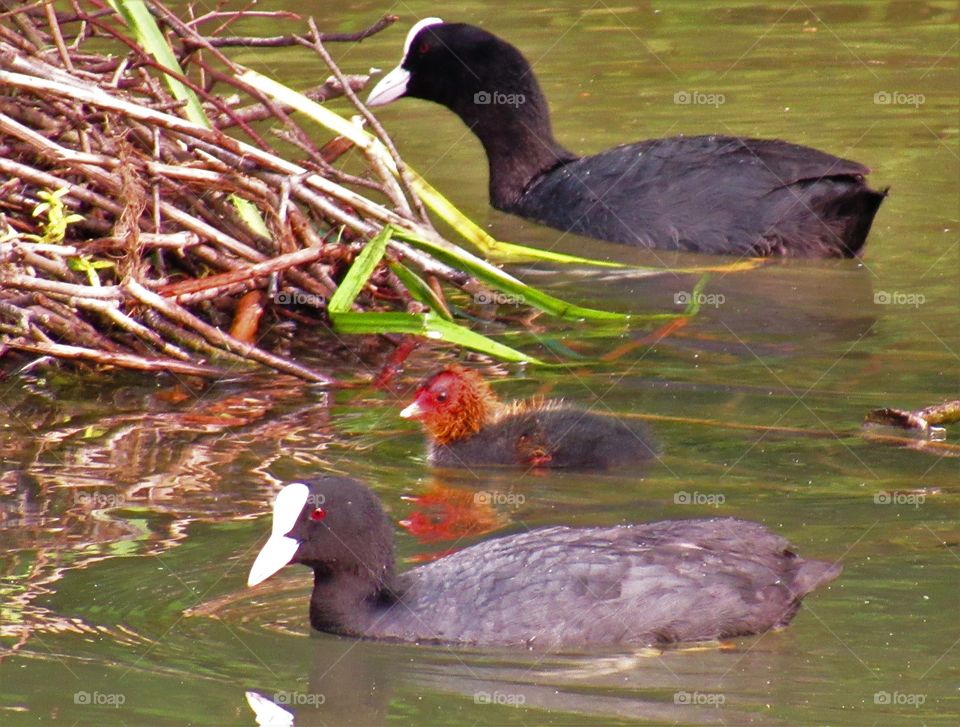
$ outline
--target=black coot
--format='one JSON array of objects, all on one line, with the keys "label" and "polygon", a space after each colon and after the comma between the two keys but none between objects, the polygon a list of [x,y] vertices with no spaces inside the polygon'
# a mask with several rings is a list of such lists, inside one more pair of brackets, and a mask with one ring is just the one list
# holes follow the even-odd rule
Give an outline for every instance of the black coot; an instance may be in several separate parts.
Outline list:
[{"label": "black coot", "polygon": [[429,18],[416,24],[408,34],[401,63],[377,84],[367,102],[374,107],[407,95],[446,105],[468,125],[481,141],[488,157],[490,201],[494,207],[562,230],[611,241],[662,249],[751,256],[854,257],[860,252],[885,193],[869,189],[864,180],[868,167],[814,149],[780,141],[719,136],[673,137],[615,147],[590,157],[577,157],[559,144],[552,135],[548,107],[527,61],[515,47],[481,28]]},{"label": "black coot", "polygon": [[785,541],[755,522],[718,518],[596,528],[549,527],[490,540],[396,575],[393,550],[394,530],[375,495],[364,485],[346,478],[324,477],[285,486],[275,501],[272,534],[252,566],[247,584],[256,585],[289,563],[303,563],[315,571],[309,616],[314,629],[351,636],[400,641],[515,646],[546,650],[706,640],[759,633],[789,623],[806,593],[838,576],[840,565],[798,558]]}]

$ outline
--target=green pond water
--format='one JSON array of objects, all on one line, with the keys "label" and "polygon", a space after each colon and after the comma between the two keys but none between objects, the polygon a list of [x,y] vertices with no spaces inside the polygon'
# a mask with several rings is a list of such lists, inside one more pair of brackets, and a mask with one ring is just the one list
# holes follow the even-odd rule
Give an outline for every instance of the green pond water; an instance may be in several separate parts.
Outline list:
[{"label": "green pond water", "polygon": [[[332,393],[265,373],[194,390],[177,382],[108,372],[89,377],[45,367],[0,380],[0,724],[255,725],[244,692],[252,690],[296,713],[297,725],[515,725],[708,724],[954,725],[960,722],[960,467],[957,426],[941,444],[862,429],[863,416],[875,407],[916,408],[959,396],[960,227],[958,205],[957,5],[950,2],[722,3],[411,3],[299,3],[327,31],[358,30],[389,10],[404,17],[399,25],[357,46],[332,48],[348,73],[394,66],[408,25],[427,14],[474,22],[510,39],[530,57],[552,108],[557,139],[581,153],[647,137],[711,132],[790,139],[855,159],[873,167],[872,184],[892,189],[877,218],[863,261],[779,262],[746,272],[713,274],[705,292],[713,296],[695,319],[656,342],[647,327],[626,332],[539,320],[508,335],[491,323],[485,331],[540,355],[610,356],[607,364],[556,371],[478,363],[505,398],[545,394],[622,416],[646,416],[662,447],[662,457],[643,471],[607,473],[434,472],[424,463],[421,433],[396,416],[418,378],[454,351],[419,349],[388,391],[367,384],[384,361],[355,341],[352,352],[324,337],[300,340],[304,356],[352,385]],[[721,515],[760,521],[791,540],[803,555],[842,561],[842,577],[809,597],[789,629],[707,648],[558,655],[381,644],[310,634],[307,622],[309,571],[291,567],[253,591],[245,588],[246,573],[269,528],[269,504],[280,483],[322,471],[351,474],[373,485],[394,519],[419,521],[416,535],[397,525],[398,557],[405,566],[487,537],[548,524],[595,525]],[[638,263],[692,267],[712,261],[690,256],[659,256],[564,236],[488,209],[483,150],[457,119],[441,107],[408,99],[379,113],[407,160],[467,213],[502,239]],[[572,301],[629,312],[673,312],[699,278],[532,266],[513,272]],[[305,88],[327,74],[320,61],[300,50],[236,53],[237,60]],[[272,35],[276,27],[248,20],[233,31]],[[443,503],[481,534],[459,532]],[[477,492],[494,493],[489,507],[471,508]],[[716,103],[674,103],[680,92]]]}]

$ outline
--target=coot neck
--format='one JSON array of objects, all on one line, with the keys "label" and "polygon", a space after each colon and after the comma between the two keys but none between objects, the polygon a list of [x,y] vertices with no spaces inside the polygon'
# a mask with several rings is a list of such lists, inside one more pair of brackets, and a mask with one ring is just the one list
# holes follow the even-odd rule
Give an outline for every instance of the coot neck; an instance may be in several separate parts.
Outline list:
[{"label": "coot neck", "polygon": [[397,599],[391,585],[395,576],[391,569],[380,581],[368,570],[333,570],[325,564],[314,566],[314,585],[310,605],[310,621],[313,628],[320,631],[335,633],[362,634],[370,623]]},{"label": "coot neck", "polygon": [[517,92],[481,92],[487,96],[478,97],[490,103],[474,103],[473,97],[465,103],[457,103],[453,109],[481,141],[487,155],[489,167],[489,190],[491,206],[508,211],[519,202],[524,192],[538,176],[555,168],[559,165],[578,158],[554,140],[552,132],[547,104],[531,75]]}]

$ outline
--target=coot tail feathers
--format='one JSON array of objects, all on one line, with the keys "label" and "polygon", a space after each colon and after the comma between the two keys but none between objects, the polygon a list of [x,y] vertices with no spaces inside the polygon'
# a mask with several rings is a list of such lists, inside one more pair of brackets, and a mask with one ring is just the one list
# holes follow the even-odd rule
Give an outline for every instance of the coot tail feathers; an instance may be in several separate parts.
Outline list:
[{"label": "coot tail feathers", "polygon": [[795,593],[798,600],[822,585],[829,583],[838,577],[842,570],[842,565],[838,563],[813,560],[800,560],[797,567],[792,574],[792,578],[789,583],[791,590]]},{"label": "coot tail feathers", "polygon": [[869,188],[862,182],[846,195],[839,195],[830,201],[825,215],[843,221],[839,237],[843,242],[843,247],[840,251],[844,257],[857,257],[861,252],[872,225],[873,220],[879,208],[889,191],[889,186],[880,191]]}]

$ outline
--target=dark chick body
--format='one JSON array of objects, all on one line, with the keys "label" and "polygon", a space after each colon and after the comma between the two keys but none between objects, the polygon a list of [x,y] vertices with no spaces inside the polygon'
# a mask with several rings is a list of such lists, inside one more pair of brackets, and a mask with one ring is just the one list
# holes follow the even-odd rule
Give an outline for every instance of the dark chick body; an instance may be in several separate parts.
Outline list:
[{"label": "dark chick body", "polygon": [[619,146],[592,156],[578,157],[554,140],[547,104],[527,61],[515,47],[478,27],[427,19],[410,30],[400,66],[383,79],[371,93],[369,103],[380,106],[404,95],[434,101],[456,113],[482,142],[488,159],[491,206],[570,232],[611,241],[659,249],[756,256],[851,257],[859,254],[885,193],[870,189],[864,180],[868,167],[807,147],[779,141],[717,136],[674,137]]},{"label": "dark chick body", "polygon": [[444,467],[460,467],[471,464],[494,465],[509,465],[577,469],[606,469],[643,461],[655,456],[655,450],[645,426],[639,423],[628,424],[616,418],[596,415],[570,408],[557,407],[535,408],[509,414],[469,436],[443,444],[433,441],[429,443],[428,456],[432,464]]}]

